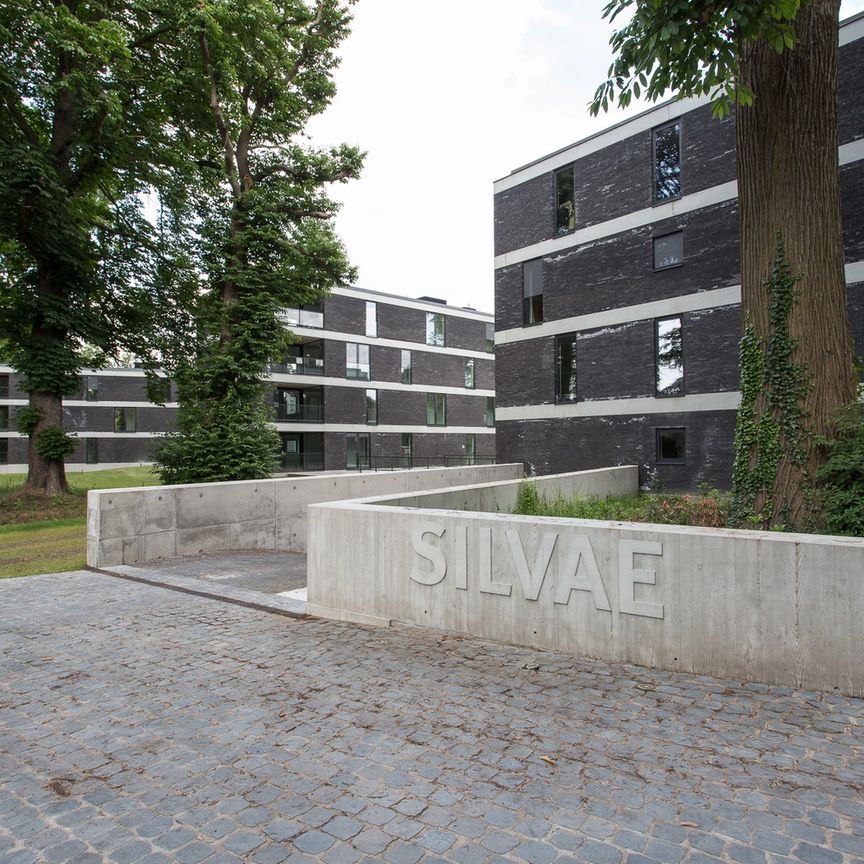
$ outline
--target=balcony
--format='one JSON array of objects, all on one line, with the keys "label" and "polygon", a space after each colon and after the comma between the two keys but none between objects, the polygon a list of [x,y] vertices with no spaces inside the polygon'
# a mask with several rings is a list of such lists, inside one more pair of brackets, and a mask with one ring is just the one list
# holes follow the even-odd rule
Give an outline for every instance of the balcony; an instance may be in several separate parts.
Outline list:
[{"label": "balcony", "polygon": [[282,403],[276,405],[276,422],[303,422],[318,423],[323,422],[323,416],[324,414],[322,405],[304,405],[300,406],[294,411],[289,413],[288,407]]},{"label": "balcony", "polygon": [[296,375],[307,375],[324,376],[324,358],[308,356],[296,356],[287,358],[284,363],[271,364],[271,371],[274,373]]},{"label": "balcony", "polygon": [[283,453],[281,456],[281,464],[284,471],[310,471],[323,470],[324,466],[324,454],[319,452],[317,453]]},{"label": "balcony", "polygon": [[279,317],[281,321],[289,326],[297,326],[318,329],[323,329],[324,325],[324,316],[323,311],[299,308],[286,308],[279,311]]}]

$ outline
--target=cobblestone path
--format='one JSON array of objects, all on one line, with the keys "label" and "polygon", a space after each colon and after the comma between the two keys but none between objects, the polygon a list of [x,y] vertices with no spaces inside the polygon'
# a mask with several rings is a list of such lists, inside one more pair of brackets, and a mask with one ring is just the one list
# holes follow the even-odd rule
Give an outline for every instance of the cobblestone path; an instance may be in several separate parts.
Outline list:
[{"label": "cobblestone path", "polygon": [[382,630],[310,620],[300,621],[105,576],[78,573],[0,581],[0,863],[109,861],[124,864],[311,861],[464,862],[589,862],[593,864],[794,864],[864,864],[864,701],[593,662],[405,628]]}]

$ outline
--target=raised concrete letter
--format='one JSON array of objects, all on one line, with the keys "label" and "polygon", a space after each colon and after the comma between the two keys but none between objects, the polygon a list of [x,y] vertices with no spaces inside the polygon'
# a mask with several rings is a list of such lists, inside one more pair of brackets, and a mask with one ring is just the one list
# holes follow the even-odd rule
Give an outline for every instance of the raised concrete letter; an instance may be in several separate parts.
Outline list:
[{"label": "raised concrete letter", "polygon": [[[591,593],[595,609],[611,612],[611,606],[589,538],[584,536],[575,536],[570,544],[563,564],[559,566],[559,576],[553,599],[556,604],[567,605],[572,591],[586,591]],[[579,578],[580,565],[582,569],[582,578]]]},{"label": "raised concrete letter", "polygon": [[425,585],[434,585],[439,583],[445,578],[447,566],[443,551],[437,546],[424,541],[424,535],[430,534],[438,538],[442,537],[446,530],[444,525],[440,523],[422,523],[411,531],[411,541],[413,550],[422,558],[432,563],[432,571],[420,570],[420,562],[415,559],[410,576],[413,581]]},{"label": "raised concrete letter", "polygon": [[506,535],[510,549],[512,559],[526,599],[533,601],[537,600],[545,578],[558,536],[556,532],[543,532],[541,541],[538,548],[533,566],[529,567],[522,542],[519,533],[516,529],[506,529]]},{"label": "raised concrete letter", "polygon": [[480,592],[507,596],[511,596],[512,585],[492,581],[491,540],[491,528],[479,528],[478,533],[478,579]]},{"label": "raised concrete letter", "polygon": [[656,585],[656,575],[654,571],[633,568],[633,556],[637,554],[662,556],[662,543],[642,541],[619,540],[618,576],[619,580],[619,613],[662,619],[664,615],[664,605],[635,600],[635,583]]}]

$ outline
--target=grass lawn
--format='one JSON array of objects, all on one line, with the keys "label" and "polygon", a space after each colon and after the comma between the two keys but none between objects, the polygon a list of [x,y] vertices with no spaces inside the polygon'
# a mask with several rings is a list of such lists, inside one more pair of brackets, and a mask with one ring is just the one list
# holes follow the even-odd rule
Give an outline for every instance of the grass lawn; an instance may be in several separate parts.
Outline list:
[{"label": "grass lawn", "polygon": [[23,474],[0,475],[0,578],[79,569],[85,565],[86,541],[86,494],[88,489],[98,489],[158,485],[160,478],[147,467],[126,468],[67,474],[72,495],[47,498],[20,495],[25,478]]}]

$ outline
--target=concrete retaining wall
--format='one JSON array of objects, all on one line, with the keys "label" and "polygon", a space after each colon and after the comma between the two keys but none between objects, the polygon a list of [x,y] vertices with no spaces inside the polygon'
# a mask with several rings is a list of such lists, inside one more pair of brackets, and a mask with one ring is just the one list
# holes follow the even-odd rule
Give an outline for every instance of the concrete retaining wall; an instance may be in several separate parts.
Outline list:
[{"label": "concrete retaining wall", "polygon": [[518,478],[522,476],[522,464],[508,464],[369,473],[356,472],[267,480],[89,491],[87,561],[90,566],[105,567],[211,552],[251,549],[273,549],[306,552],[307,519],[306,508],[311,503],[396,493]]},{"label": "concrete retaining wall", "polygon": [[[380,502],[337,502],[309,507],[308,612],[367,623],[409,622],[499,641],[669,669],[864,696],[864,539],[647,525],[388,506]],[[458,491],[433,494],[445,500],[466,495]]]}]

